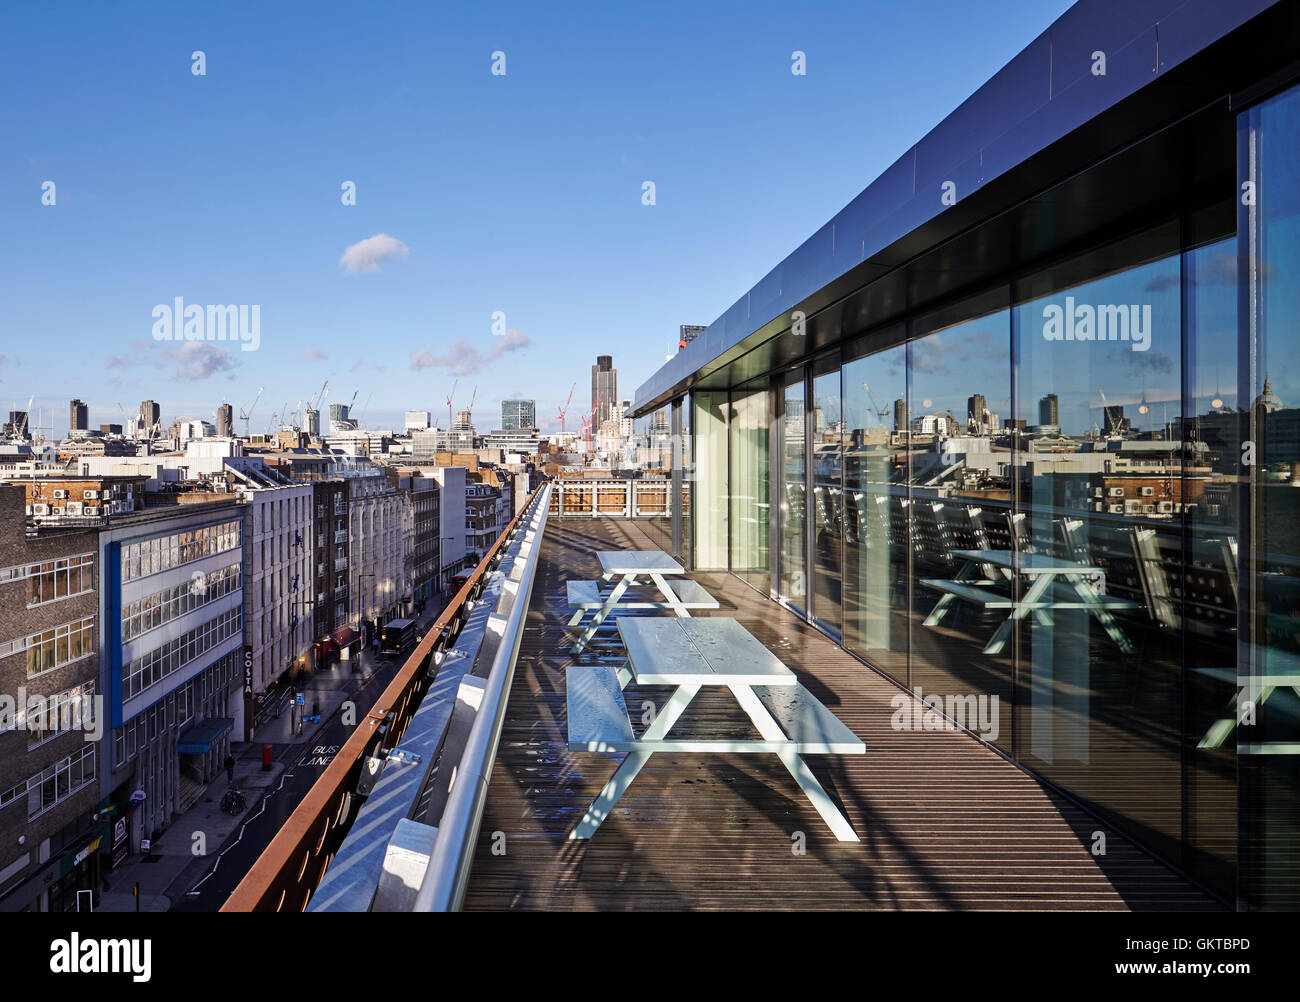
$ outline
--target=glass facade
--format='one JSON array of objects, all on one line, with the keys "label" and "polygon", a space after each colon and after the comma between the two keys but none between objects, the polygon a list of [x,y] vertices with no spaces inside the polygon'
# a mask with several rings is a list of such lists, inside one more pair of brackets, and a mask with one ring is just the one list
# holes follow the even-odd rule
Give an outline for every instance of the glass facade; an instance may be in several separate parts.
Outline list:
[{"label": "glass facade", "polygon": [[1238,277],[1239,354],[1238,382],[1244,388],[1240,429],[1247,434],[1236,460],[1249,490],[1238,516],[1242,527],[1239,567],[1254,571],[1240,575],[1243,611],[1235,681],[1224,680],[1219,696],[1232,702],[1235,690],[1240,789],[1242,897],[1247,907],[1293,910],[1300,906],[1300,840],[1295,836],[1300,809],[1300,483],[1300,288],[1294,269],[1300,261],[1300,89],[1290,89],[1243,112],[1239,118]]},{"label": "glass facade", "polygon": [[1300,841],[1300,531],[1300,285],[1292,277],[1300,249],[1300,90],[1290,90],[1239,113],[1237,199],[1227,193],[1004,276],[979,291],[874,328],[846,331],[836,347],[761,377],[691,395],[693,474],[695,568],[729,570],[809,620],[868,664],[943,707],[947,715],[1225,898],[1249,908],[1285,909],[1300,906]]}]

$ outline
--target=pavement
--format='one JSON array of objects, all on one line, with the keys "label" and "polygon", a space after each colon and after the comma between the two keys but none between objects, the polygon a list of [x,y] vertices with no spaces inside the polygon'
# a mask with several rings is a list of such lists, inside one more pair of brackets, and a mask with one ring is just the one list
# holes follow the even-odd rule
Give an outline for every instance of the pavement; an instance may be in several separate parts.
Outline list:
[{"label": "pavement", "polygon": [[[97,911],[128,912],[138,909],[134,888],[139,883],[139,911],[216,910],[342,745],[352,725],[344,725],[339,711],[345,701],[352,700],[358,708],[354,720],[360,720],[404,662],[405,658],[382,658],[369,650],[314,674],[304,683],[305,713],[312,714],[315,701],[320,703],[320,720],[298,722],[288,710],[262,724],[251,742],[232,742],[231,753],[236,760],[234,785],[245,793],[247,806],[239,816],[224,813],[219,805],[229,785],[224,771],[211,781],[196,803],[186,812],[174,816],[168,829],[153,841],[148,855],[133,854],[107,876]],[[423,635],[442,610],[438,607],[419,617]],[[272,744],[271,769],[262,771],[262,745]]]}]

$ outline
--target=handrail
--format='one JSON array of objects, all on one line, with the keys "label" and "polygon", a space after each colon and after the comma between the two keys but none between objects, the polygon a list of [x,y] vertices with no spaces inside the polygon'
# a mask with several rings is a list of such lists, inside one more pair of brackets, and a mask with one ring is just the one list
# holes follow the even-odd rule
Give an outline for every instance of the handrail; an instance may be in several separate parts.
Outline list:
[{"label": "handrail", "polygon": [[461,907],[468,879],[523,634],[523,621],[529,608],[549,506],[549,497],[542,498],[528,530],[531,540],[526,537],[509,576],[516,579],[516,588],[487,679],[485,691],[456,771],[457,778],[437,826],[437,835],[425,877],[416,896],[414,911],[456,911]]},{"label": "handrail", "polygon": [[365,717],[220,909],[224,912],[303,911],[361,805],[354,794],[364,761],[378,750],[395,748],[429,683],[425,669],[436,648],[444,644],[443,627],[460,618],[467,601],[480,593],[484,578],[497,559],[502,546],[543,491],[544,484],[535,489],[529,500],[508,524]]}]

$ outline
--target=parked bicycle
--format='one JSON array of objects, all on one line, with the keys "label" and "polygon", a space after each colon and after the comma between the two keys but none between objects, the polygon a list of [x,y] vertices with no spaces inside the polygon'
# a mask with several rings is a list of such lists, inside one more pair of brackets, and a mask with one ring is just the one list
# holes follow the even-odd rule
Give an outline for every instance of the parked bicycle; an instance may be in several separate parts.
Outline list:
[{"label": "parked bicycle", "polygon": [[242,791],[232,787],[224,794],[220,805],[222,810],[227,813],[232,815],[236,815],[244,811],[246,807],[246,798]]}]

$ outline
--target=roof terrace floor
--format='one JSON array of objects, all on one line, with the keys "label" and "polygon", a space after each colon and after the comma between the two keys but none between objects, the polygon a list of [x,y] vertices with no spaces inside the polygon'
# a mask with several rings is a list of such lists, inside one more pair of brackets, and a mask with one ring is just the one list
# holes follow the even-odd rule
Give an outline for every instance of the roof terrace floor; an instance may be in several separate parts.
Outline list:
[{"label": "roof terrace floor", "polygon": [[[586,842],[567,837],[623,756],[567,751],[565,668],[572,663],[619,663],[623,657],[615,630],[605,629],[580,657],[571,656],[565,581],[600,577],[596,550],[656,548],[657,544],[631,520],[549,520],[464,905],[465,909],[606,910],[828,909],[865,910],[1219,910],[1223,905],[1104,824],[963,731],[896,731],[891,702],[902,690],[803,621],[730,574],[692,574],[722,603],[715,615],[734,617],[796,672],[800,680],[868,745],[865,756],[806,756],[806,761],[854,826],[862,842],[838,843],[775,755],[654,754],[596,835]],[[674,735],[757,737],[727,690],[705,687],[675,727]],[[631,684],[624,693],[639,734],[646,702],[662,708],[671,690]],[[1107,831],[1107,855],[1092,856],[1093,832]],[[797,832],[803,832],[807,853],[795,854]]]}]

